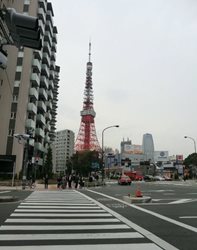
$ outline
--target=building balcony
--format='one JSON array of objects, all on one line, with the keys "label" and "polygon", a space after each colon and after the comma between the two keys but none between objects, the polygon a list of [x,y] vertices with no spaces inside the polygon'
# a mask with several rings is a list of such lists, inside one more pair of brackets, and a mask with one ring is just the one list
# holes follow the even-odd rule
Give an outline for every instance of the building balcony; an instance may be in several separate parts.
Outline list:
[{"label": "building balcony", "polygon": [[48,131],[52,130],[51,129],[51,125],[47,123],[45,126],[45,129]]},{"label": "building balcony", "polygon": [[54,43],[53,41],[51,50],[55,52],[57,51],[57,47],[55,41]]},{"label": "building balcony", "polygon": [[56,60],[56,52],[55,51],[51,51],[51,60],[57,61]]},{"label": "building balcony", "polygon": [[52,99],[53,99],[53,94],[51,90],[48,90],[47,93],[49,98]]},{"label": "building balcony", "polygon": [[44,112],[46,112],[46,106],[44,102],[42,101],[38,101],[38,108]]},{"label": "building balcony", "polygon": [[33,85],[33,86],[38,87],[40,84],[40,79],[37,73],[32,73],[30,77],[30,80]]},{"label": "building balcony", "polygon": [[38,151],[44,152],[45,150],[43,146],[40,142],[35,142],[34,144],[34,148],[37,152]]},{"label": "building balcony", "polygon": [[49,70],[46,64],[42,64],[42,67],[41,74],[47,77],[48,79],[49,75]]},{"label": "building balcony", "polygon": [[38,92],[36,88],[30,88],[29,93],[30,96],[36,100],[38,100]]},{"label": "building balcony", "polygon": [[37,106],[33,103],[28,103],[27,107],[27,111],[34,114],[37,114]]},{"label": "building balcony", "polygon": [[46,121],[45,117],[41,114],[38,114],[36,117],[37,122],[39,122],[43,124],[44,126],[46,122]]},{"label": "building balcony", "polygon": [[39,7],[43,8],[44,12],[48,11],[47,10],[47,5],[46,0],[39,0]]},{"label": "building balcony", "polygon": [[30,119],[27,119],[25,125],[27,129],[35,130],[35,124],[36,124],[34,120]]},{"label": "building balcony", "polygon": [[36,128],[35,133],[35,135],[40,137],[44,138],[45,136],[44,130],[40,128]]},{"label": "building balcony", "polygon": [[52,108],[52,102],[51,101],[47,101],[46,104],[47,108],[51,110]]},{"label": "building balcony", "polygon": [[54,71],[56,66],[55,61],[52,60],[50,63],[50,69]]},{"label": "building balcony", "polygon": [[53,14],[51,10],[47,10],[47,13],[46,18],[48,22],[49,20],[52,26],[54,25],[53,22]]},{"label": "building balcony", "polygon": [[47,93],[44,88],[40,88],[39,91],[39,97],[40,97],[46,101],[48,98]]},{"label": "building balcony", "polygon": [[54,70],[50,70],[49,76],[50,80],[54,80],[55,75]]},{"label": "building balcony", "polygon": [[43,36],[45,32],[45,28],[43,23],[42,20],[39,20],[39,25],[41,33],[42,37]]},{"label": "building balcony", "polygon": [[47,52],[49,55],[50,57],[51,53],[51,48],[48,42],[46,40],[43,45],[43,52]]},{"label": "building balcony", "polygon": [[47,19],[45,27],[45,31],[49,31],[52,37],[53,33],[53,29],[50,21],[48,20]]},{"label": "building balcony", "polygon": [[44,24],[46,21],[46,16],[45,12],[43,8],[39,8],[38,11],[38,18],[42,20]]},{"label": "building balcony", "polygon": [[45,115],[46,120],[50,120],[49,121],[52,119],[52,116],[48,111]]},{"label": "building balcony", "polygon": [[49,53],[44,52],[46,53],[43,53],[42,63],[47,65],[49,67],[51,63],[50,58],[48,54]]},{"label": "building balcony", "polygon": [[33,59],[32,64],[32,66],[34,70],[36,73],[40,73],[41,69],[41,64],[39,60],[37,59]]},{"label": "building balcony", "polygon": [[57,43],[57,36],[55,32],[53,35],[52,41],[55,43]]},{"label": "building balcony", "polygon": [[52,37],[50,32],[48,31],[46,31],[44,37],[44,41],[50,42],[49,43],[51,47],[52,45]]},{"label": "building balcony", "polygon": [[50,143],[50,138],[47,134],[44,139],[46,141],[44,142]]},{"label": "building balcony", "polygon": [[39,62],[42,58],[42,52],[38,50],[34,50],[33,54],[34,52],[34,58],[39,60]]},{"label": "building balcony", "polygon": [[49,80],[49,86],[53,91],[54,88],[54,84],[52,80]]},{"label": "building balcony", "polygon": [[48,89],[49,86],[47,78],[45,76],[41,76],[40,79],[40,87],[42,87],[46,89]]}]

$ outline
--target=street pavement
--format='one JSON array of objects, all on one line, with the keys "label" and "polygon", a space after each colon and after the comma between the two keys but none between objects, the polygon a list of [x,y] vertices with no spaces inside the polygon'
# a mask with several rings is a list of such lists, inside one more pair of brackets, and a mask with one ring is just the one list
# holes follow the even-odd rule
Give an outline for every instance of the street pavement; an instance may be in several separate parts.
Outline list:
[{"label": "street pavement", "polygon": [[116,247],[125,250],[159,250],[164,249],[173,250],[178,249],[153,235],[145,230],[141,231],[140,227],[138,227],[133,223],[117,213],[93,199],[75,190],[41,190],[33,192],[24,200],[19,204],[17,208],[13,211],[0,228],[0,244],[2,250],[17,250],[22,249],[31,250],[35,249],[44,250],[58,249],[81,250],[88,250],[92,249],[107,250],[113,249]]}]

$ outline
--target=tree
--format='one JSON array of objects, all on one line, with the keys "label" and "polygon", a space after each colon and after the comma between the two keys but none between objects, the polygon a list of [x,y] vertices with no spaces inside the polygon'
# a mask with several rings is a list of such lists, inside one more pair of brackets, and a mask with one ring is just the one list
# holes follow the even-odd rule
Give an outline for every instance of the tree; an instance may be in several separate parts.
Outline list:
[{"label": "tree", "polygon": [[92,163],[99,163],[100,159],[99,158],[99,154],[97,151],[93,151],[85,150],[87,151],[77,152],[71,157],[69,162],[68,164],[68,168],[69,172],[67,173],[71,173],[71,170],[74,170],[75,172],[84,176],[88,176],[90,172],[91,174],[92,168]]},{"label": "tree", "polygon": [[48,177],[51,178],[53,174],[52,173],[53,166],[52,159],[52,150],[50,146],[49,145],[48,149],[45,162],[44,161],[44,166],[43,173],[44,175],[48,174]]},{"label": "tree", "polygon": [[187,167],[189,167],[191,165],[197,166],[197,153],[193,153],[189,155],[184,161],[184,165]]}]

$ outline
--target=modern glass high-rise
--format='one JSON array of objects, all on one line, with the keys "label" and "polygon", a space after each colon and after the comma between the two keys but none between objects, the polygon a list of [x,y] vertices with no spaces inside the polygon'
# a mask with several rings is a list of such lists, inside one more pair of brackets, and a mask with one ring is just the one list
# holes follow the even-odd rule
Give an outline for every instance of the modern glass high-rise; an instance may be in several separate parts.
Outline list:
[{"label": "modern glass high-rise", "polygon": [[[48,145],[55,139],[55,133],[56,115],[60,67],[56,65],[57,28],[54,26],[53,17],[54,15],[52,5],[48,0],[17,0],[13,1],[3,0],[0,3],[1,8],[5,7],[14,8],[17,12],[32,16],[38,17],[43,45],[41,51],[31,49],[22,47],[18,48],[14,46],[3,46],[8,53],[8,62],[6,70],[0,69],[0,137],[0,154],[6,157],[12,155],[16,156],[16,160],[15,164],[17,176],[22,169],[23,163],[24,143],[19,144],[17,140],[14,136],[15,133],[22,134],[32,132],[35,139],[29,140],[29,163],[34,156],[38,161],[38,165],[41,169],[43,165],[43,160],[47,152]],[[1,29],[0,34],[2,34]]]},{"label": "modern glass high-rise", "polygon": [[144,160],[147,161],[154,162],[154,144],[152,134],[147,133],[143,135],[142,145],[142,149],[144,154]]}]

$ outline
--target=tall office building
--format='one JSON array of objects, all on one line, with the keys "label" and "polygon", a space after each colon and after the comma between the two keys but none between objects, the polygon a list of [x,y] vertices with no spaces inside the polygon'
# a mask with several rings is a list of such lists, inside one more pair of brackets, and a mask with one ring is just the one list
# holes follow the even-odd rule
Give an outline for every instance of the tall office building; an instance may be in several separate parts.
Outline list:
[{"label": "tall office building", "polygon": [[[48,145],[55,139],[55,133],[56,115],[58,91],[60,67],[56,66],[56,57],[57,29],[53,22],[53,11],[52,4],[46,0],[1,0],[0,7],[7,7],[14,8],[17,12],[32,16],[38,17],[43,45],[41,51],[21,47],[17,48],[14,46],[3,46],[8,53],[8,61],[6,70],[0,69],[0,134],[1,138],[0,143],[0,172],[3,167],[9,167],[12,163],[12,159],[10,163],[5,159],[10,159],[12,155],[16,157],[15,166],[15,171],[17,176],[22,169],[25,141],[19,143],[13,134],[25,134],[32,133],[34,139],[29,139],[29,163],[35,156],[38,161],[38,165],[42,170],[43,160],[47,152]],[[0,34],[2,35],[1,29]]]},{"label": "tall office building", "polygon": [[55,172],[59,173],[62,172],[66,173],[65,172],[67,168],[67,164],[70,158],[74,153],[74,132],[66,129],[67,130],[63,130],[56,132],[56,136],[54,144],[55,154]]},{"label": "tall office building", "polygon": [[144,160],[147,161],[154,162],[154,144],[152,135],[148,133],[147,133],[143,135],[142,148],[144,155]]}]

